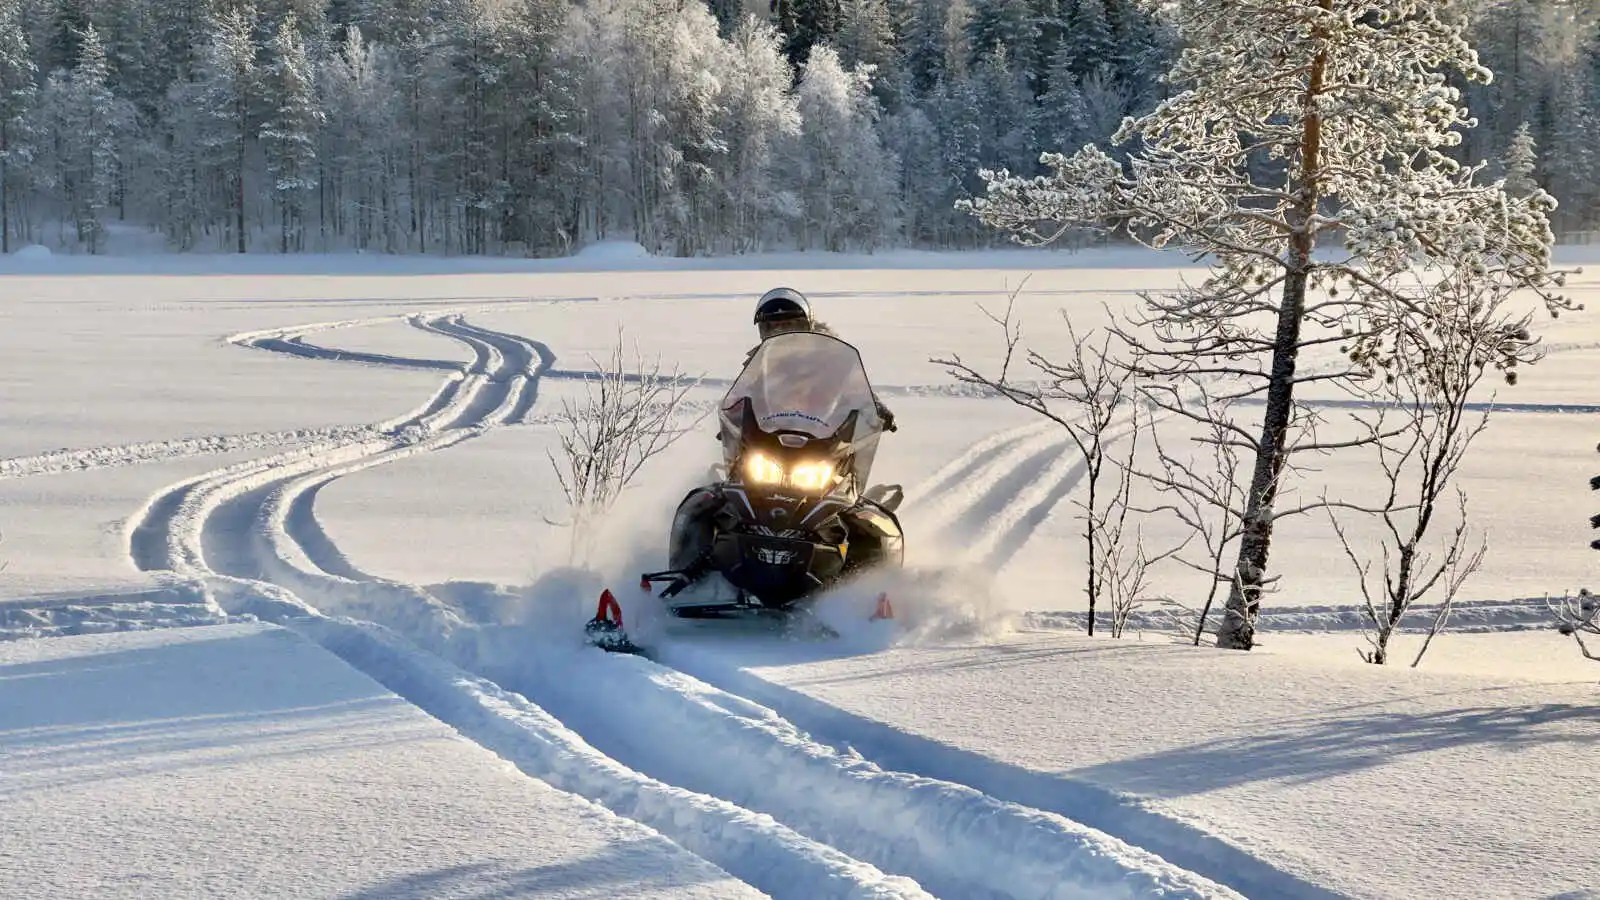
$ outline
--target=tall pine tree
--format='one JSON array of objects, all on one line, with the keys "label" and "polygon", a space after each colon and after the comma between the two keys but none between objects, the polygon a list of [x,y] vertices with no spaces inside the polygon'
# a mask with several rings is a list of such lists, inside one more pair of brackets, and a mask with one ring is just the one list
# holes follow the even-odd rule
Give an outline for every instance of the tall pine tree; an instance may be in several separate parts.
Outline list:
[{"label": "tall pine tree", "polygon": [[319,106],[312,68],[293,15],[288,15],[279,24],[271,49],[271,64],[263,76],[264,95],[273,107],[267,116],[260,133],[273,195],[279,212],[279,249],[281,253],[297,252],[305,248],[305,206],[308,195],[315,186],[316,135],[326,116]]},{"label": "tall pine tree", "polygon": [[36,68],[30,57],[28,42],[17,6],[8,5],[0,9],[0,253],[9,253],[11,248],[13,197],[16,174],[23,171],[33,158],[28,125],[30,115],[37,101]]}]

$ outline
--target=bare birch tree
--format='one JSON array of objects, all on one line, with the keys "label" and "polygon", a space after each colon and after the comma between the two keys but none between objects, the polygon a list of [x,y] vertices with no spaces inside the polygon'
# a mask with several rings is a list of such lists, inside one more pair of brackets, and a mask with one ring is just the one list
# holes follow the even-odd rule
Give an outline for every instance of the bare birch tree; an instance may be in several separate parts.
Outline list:
[{"label": "bare birch tree", "polygon": [[596,372],[585,381],[582,397],[564,399],[554,421],[560,449],[547,454],[571,511],[571,556],[575,562],[587,553],[593,527],[631,483],[642,467],[692,429],[695,423],[682,424],[687,395],[700,381],[685,377],[677,368],[667,369],[659,359],[646,362],[635,345],[630,359],[624,334],[620,330],[608,361],[603,364],[591,356]]},{"label": "bare birch tree", "polygon": [[[1388,662],[1390,639],[1414,603],[1433,593],[1438,607],[1412,665],[1416,667],[1447,620],[1462,583],[1479,568],[1488,547],[1484,538],[1471,538],[1466,493],[1455,481],[1471,443],[1487,428],[1492,403],[1474,413],[1471,400],[1480,383],[1494,371],[1514,385],[1519,365],[1535,363],[1543,354],[1527,330],[1532,316],[1510,311],[1505,285],[1481,282],[1470,272],[1452,271],[1427,287],[1427,302],[1377,308],[1381,331],[1394,337],[1391,342],[1355,352],[1353,358],[1380,379],[1384,404],[1374,413],[1352,416],[1372,439],[1386,489],[1375,516],[1381,523],[1377,555],[1358,549],[1333,511],[1328,512],[1347,556],[1360,579],[1370,647],[1361,656],[1374,665]],[[1433,536],[1453,492],[1456,520],[1437,542]]]},{"label": "bare birch tree", "polygon": [[1126,167],[1100,148],[1040,156],[1051,173],[1030,179],[984,170],[987,194],[961,206],[1025,244],[1047,244],[1074,228],[1097,225],[1120,230],[1154,249],[1175,246],[1213,262],[1209,276],[1196,286],[1146,298],[1149,344],[1142,349],[1151,369],[1171,377],[1222,378],[1239,382],[1233,398],[1263,401],[1262,419],[1253,429],[1229,422],[1252,456],[1242,531],[1218,647],[1250,650],[1268,565],[1276,509],[1291,449],[1325,451],[1338,445],[1292,444],[1293,436],[1309,432],[1295,391],[1310,382],[1352,383],[1360,374],[1350,368],[1303,374],[1300,357],[1340,342],[1363,347],[1384,342],[1381,330],[1346,335],[1344,328],[1375,304],[1425,304],[1429,299],[1401,289],[1415,265],[1440,261],[1483,282],[1529,287],[1544,297],[1551,314],[1574,306],[1554,293],[1561,282],[1550,266],[1552,198],[1542,192],[1512,198],[1500,184],[1479,184],[1480,166],[1462,166],[1446,154],[1474,124],[1446,73],[1486,83],[1491,77],[1465,39],[1453,0],[1238,0],[1175,5],[1170,15],[1187,45],[1168,78],[1174,94],[1149,114],[1125,121],[1114,140],[1133,146]]},{"label": "bare birch tree", "polygon": [[1192,533],[1167,550],[1151,551],[1142,528],[1146,513],[1134,506],[1131,495],[1138,475],[1135,466],[1141,435],[1155,433],[1154,423],[1141,417],[1149,414],[1130,396],[1128,403],[1125,450],[1113,459],[1115,479],[1111,484],[1109,495],[1097,511],[1092,504],[1080,502],[1090,541],[1097,551],[1091,560],[1091,570],[1108,602],[1112,637],[1121,639],[1134,612],[1151,602],[1167,602],[1148,596],[1152,571],[1158,565],[1182,552],[1193,537]]},{"label": "bare birch tree", "polygon": [[[1088,605],[1088,634],[1094,635],[1097,610],[1120,571],[1137,569],[1142,574],[1144,567],[1133,565],[1138,556],[1121,544],[1132,534],[1125,529],[1128,486],[1108,448],[1113,439],[1124,439],[1131,455],[1140,425],[1133,408],[1133,372],[1117,362],[1112,351],[1113,334],[1105,331],[1097,344],[1079,336],[1063,310],[1071,351],[1059,362],[1022,346],[1022,327],[1015,315],[1015,300],[1027,282],[1026,277],[1010,295],[1003,316],[983,310],[1001,331],[1006,349],[997,374],[983,373],[956,356],[932,359],[960,382],[989,390],[1065,429],[1084,466],[1085,499],[1079,502],[1087,560],[1085,589]],[[1031,368],[1034,379],[1018,380],[1016,368]],[[1106,474],[1120,479],[1108,484]]]}]

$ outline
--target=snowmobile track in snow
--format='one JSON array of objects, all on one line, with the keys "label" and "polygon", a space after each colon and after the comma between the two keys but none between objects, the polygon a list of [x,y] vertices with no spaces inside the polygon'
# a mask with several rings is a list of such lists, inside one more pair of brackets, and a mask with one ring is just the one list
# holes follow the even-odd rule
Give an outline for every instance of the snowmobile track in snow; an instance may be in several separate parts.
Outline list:
[{"label": "snowmobile track in snow", "polygon": [[[341,476],[446,447],[525,420],[536,401],[538,380],[554,363],[553,353],[537,342],[471,325],[455,313],[404,316],[410,325],[469,346],[473,361],[457,366],[434,396],[405,417],[189,479],[154,497],[127,526],[130,555],[137,566],[203,584],[229,613],[252,613],[301,630],[380,681],[534,775],[644,823],[775,897],[917,897],[931,889],[962,897],[1225,897],[1236,893],[1061,815],[998,800],[961,784],[886,770],[812,740],[769,709],[644,659],[620,659],[523,629],[474,620],[467,610],[420,587],[366,575],[349,561],[315,519],[316,492]],[[399,358],[367,353],[358,358],[292,338],[349,322],[256,334],[233,342],[265,349],[291,343],[295,356],[406,366]],[[596,683],[630,710],[626,715],[587,715],[563,692],[579,689],[592,698]],[[1048,469],[1047,455],[1035,434],[1012,449]],[[500,684],[563,710],[555,718]],[[683,740],[684,734],[711,734],[710,743]],[[973,466],[993,470],[993,459],[974,457]],[[346,615],[373,625],[326,619]],[[651,736],[630,744],[630,730]]]}]

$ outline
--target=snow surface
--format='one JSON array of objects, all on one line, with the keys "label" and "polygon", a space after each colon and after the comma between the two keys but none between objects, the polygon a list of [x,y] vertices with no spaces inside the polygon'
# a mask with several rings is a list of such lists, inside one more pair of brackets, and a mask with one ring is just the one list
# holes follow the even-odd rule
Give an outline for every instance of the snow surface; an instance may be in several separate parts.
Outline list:
[{"label": "snow surface", "polygon": [[729,876],[645,828],[529,777],[291,631],[263,625],[226,626],[0,643],[0,801],[7,813],[0,845],[0,897],[165,896],[481,897],[493,895],[586,898],[629,896],[725,898],[759,896]]},{"label": "snow surface", "polygon": [[[0,661],[26,654],[149,653],[137,684],[181,682],[176,717],[207,685],[190,664],[240,619],[282,624],[238,633],[276,648],[214,691],[260,699],[284,673],[372,690],[413,728],[432,727],[516,784],[547,793],[525,847],[570,858],[541,842],[557,827],[595,836],[583,852],[667,861],[570,888],[630,896],[675,890],[788,897],[1375,897],[1588,896],[1581,855],[1558,853],[1600,810],[1570,783],[1594,752],[1599,669],[1548,628],[1543,596],[1576,588],[1595,572],[1582,498],[1592,473],[1600,328],[1587,312],[1545,325],[1552,356],[1510,389],[1463,477],[1492,543],[1485,567],[1420,670],[1360,666],[1353,586],[1324,522],[1294,522],[1273,551],[1284,582],[1265,607],[1262,650],[1245,656],[1173,645],[1169,620],[1147,611],[1124,641],[1081,638],[1081,540],[1070,504],[1081,484],[1059,431],[957,385],[931,356],[995,365],[1002,349],[978,305],[997,310],[1032,270],[1018,304],[1030,342],[1061,346],[1065,311],[1080,330],[1195,272],[1142,252],[830,255],[784,254],[734,261],[645,259],[617,246],[586,259],[546,261],[262,257],[51,259],[48,272],[2,259],[0,322],[0,633]],[[912,573],[837,593],[818,610],[844,637],[823,644],[664,622],[634,589],[621,592],[627,620],[657,648],[654,662],[583,649],[575,633],[602,584],[629,589],[640,567],[656,565],[671,507],[717,455],[710,433],[693,433],[653,463],[601,530],[605,540],[583,569],[570,569],[564,506],[551,472],[552,415],[623,328],[644,355],[706,379],[690,406],[705,409],[753,340],[750,305],[774,283],[807,290],[820,316],[857,344],[902,429],[885,440],[874,475],[906,485]],[[356,895],[536,892],[497,856],[515,834],[461,838],[448,784],[462,778],[477,798],[483,770],[452,764],[406,798],[416,863],[328,890]],[[255,845],[231,822],[216,825],[257,893],[316,892],[350,871],[279,853],[291,815],[333,828],[354,812],[316,807],[315,777],[303,788],[254,791]],[[19,886],[35,893],[115,864],[48,830],[6,829],[32,862]],[[101,781],[74,775],[40,791],[96,835],[121,826],[123,807],[93,808]],[[1369,468],[1335,460],[1301,489],[1370,490]],[[109,709],[130,693],[102,679],[64,708]],[[897,623],[865,622],[879,586],[897,598]],[[343,771],[320,750],[292,757],[320,771]],[[283,785],[282,762],[236,761]],[[1,690],[0,729],[26,711]],[[1600,281],[1578,278],[1576,294],[1600,298]],[[205,773],[184,785],[226,795]]]}]

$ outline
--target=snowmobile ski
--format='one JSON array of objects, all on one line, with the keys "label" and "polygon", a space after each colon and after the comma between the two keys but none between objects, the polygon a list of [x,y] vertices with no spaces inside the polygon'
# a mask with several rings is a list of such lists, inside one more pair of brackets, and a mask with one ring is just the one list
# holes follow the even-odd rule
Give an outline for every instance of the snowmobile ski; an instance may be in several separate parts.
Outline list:
[{"label": "snowmobile ski", "polygon": [[608,588],[601,593],[595,617],[585,625],[585,634],[591,644],[608,652],[642,655],[645,650],[630,639],[624,628],[620,606]]}]

